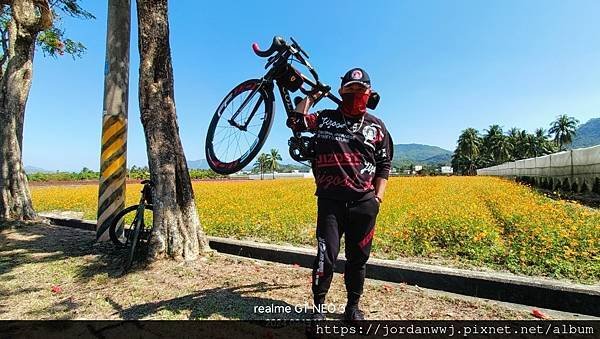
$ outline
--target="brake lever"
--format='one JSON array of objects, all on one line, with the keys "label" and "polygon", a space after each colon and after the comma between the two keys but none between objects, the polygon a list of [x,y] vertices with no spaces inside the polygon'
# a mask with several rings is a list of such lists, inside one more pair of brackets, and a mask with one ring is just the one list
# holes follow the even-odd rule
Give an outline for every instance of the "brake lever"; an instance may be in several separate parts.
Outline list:
[{"label": "brake lever", "polygon": [[276,60],[278,58],[278,54],[274,55],[270,57],[269,57],[268,61],[265,66],[265,70],[266,69],[272,65]]},{"label": "brake lever", "polygon": [[293,37],[290,37],[291,40],[300,53],[302,53],[308,60],[309,56],[301,47],[294,39]]}]

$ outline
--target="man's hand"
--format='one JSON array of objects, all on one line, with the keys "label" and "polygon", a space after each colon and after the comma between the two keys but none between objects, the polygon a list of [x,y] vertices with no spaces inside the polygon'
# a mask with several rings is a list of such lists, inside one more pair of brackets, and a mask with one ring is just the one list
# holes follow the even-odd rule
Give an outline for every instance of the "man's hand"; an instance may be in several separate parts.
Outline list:
[{"label": "man's hand", "polygon": [[313,103],[323,94],[320,91],[306,97],[301,101],[299,103],[295,108],[295,112],[304,114],[304,115],[308,114],[308,110],[312,107]]},{"label": "man's hand", "polygon": [[383,198],[387,183],[387,179],[382,178],[380,177],[376,177],[374,182],[375,192],[375,197],[378,201],[379,203],[383,203]]},{"label": "man's hand", "polygon": [[298,126],[299,125],[303,125],[304,123],[304,119],[305,115],[301,113],[297,112],[292,112],[288,117],[286,121],[286,125],[293,130],[295,130]]}]

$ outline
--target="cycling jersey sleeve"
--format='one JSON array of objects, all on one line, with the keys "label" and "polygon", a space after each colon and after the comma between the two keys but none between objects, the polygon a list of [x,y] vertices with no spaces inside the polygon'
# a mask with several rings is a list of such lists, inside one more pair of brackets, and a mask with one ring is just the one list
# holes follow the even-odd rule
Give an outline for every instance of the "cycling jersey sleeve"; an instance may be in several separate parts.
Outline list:
[{"label": "cycling jersey sleeve", "polygon": [[385,127],[382,130],[383,136],[380,142],[377,143],[375,153],[376,166],[375,177],[379,177],[384,179],[388,179],[391,167],[391,163],[393,158],[393,144],[391,136]]}]

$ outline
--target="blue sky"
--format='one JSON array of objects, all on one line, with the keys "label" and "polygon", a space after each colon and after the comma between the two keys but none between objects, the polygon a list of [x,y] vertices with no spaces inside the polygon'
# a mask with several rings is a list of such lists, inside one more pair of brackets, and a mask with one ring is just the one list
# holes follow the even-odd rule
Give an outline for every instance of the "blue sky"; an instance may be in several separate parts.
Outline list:
[{"label": "blue sky", "polygon": [[[370,74],[373,86],[381,95],[381,102],[373,113],[384,120],[396,143],[423,143],[453,150],[459,133],[468,126],[482,130],[496,123],[507,129],[514,126],[530,130],[547,126],[557,115],[566,113],[584,122],[600,115],[600,41],[599,1],[490,1],[302,1],[170,1],[171,43],[174,67],[176,102],[181,136],[187,160],[204,159],[204,141],[208,124],[217,106],[228,91],[243,80],[263,76],[265,60],[253,55],[251,44],[257,41],[263,48],[268,46],[273,36],[294,37],[311,56],[310,61],[319,72],[321,80],[337,89],[340,75],[352,67],[362,67]],[[65,17],[63,25],[69,36],[84,43],[89,50],[82,59],[73,60],[69,57],[47,58],[38,50],[34,66],[34,79],[26,111],[23,154],[25,164],[52,170],[80,170],[83,166],[97,170],[99,166],[107,5],[105,1],[87,0],[80,3],[98,18],[89,22]],[[128,151],[128,166],[147,164],[145,144],[138,108],[138,72],[137,27],[134,7],[132,27]],[[287,155],[287,143],[290,133],[285,127],[284,111],[278,98],[272,133],[263,149],[278,148],[287,162],[292,162]],[[330,106],[323,102],[317,108]]]}]

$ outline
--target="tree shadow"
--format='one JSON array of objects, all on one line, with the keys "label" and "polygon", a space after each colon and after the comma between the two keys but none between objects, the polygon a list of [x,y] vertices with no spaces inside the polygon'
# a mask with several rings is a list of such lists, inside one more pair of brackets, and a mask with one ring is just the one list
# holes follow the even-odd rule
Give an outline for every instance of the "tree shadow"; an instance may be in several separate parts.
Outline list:
[{"label": "tree shadow", "polygon": [[206,319],[212,316],[219,316],[229,319],[256,320],[277,319],[306,319],[308,314],[303,305],[292,305],[280,300],[252,296],[247,294],[259,292],[264,293],[270,291],[297,287],[297,285],[270,285],[264,282],[227,288],[215,288],[203,290],[181,297],[136,305],[128,308],[123,308],[117,301],[109,299],[108,301],[123,319],[137,319],[146,318],[162,312],[177,314],[190,311],[189,319]]},{"label": "tree shadow", "polygon": [[[70,275],[77,282],[84,283],[101,274],[113,278],[121,276],[122,259],[126,250],[117,250],[112,243],[96,243],[94,232],[60,226],[41,224],[24,224],[17,227],[0,227],[0,281],[13,281],[19,279],[17,268],[31,263],[48,265],[57,264],[69,269],[60,273]],[[301,285],[276,285],[263,282],[241,286],[206,289],[181,297],[144,303],[127,308],[120,305],[119,300],[107,299],[120,317],[124,319],[141,319],[157,315],[161,318],[178,318],[177,313],[189,313],[189,319],[199,319],[216,318],[254,320],[277,319],[304,319],[306,313],[303,307],[298,313],[295,306],[277,299],[256,297],[253,293],[263,294],[270,291],[295,288]],[[63,314],[65,320],[77,315],[68,313],[80,306],[76,301],[66,298],[58,301],[48,308],[40,311],[44,314],[48,312],[58,315]],[[25,295],[39,290],[24,288],[0,289],[0,296],[18,293]],[[131,273],[145,268],[146,262],[134,263]],[[77,265],[62,265],[61,261],[78,257]]]},{"label": "tree shadow", "polygon": [[74,266],[73,276],[84,282],[99,274],[108,273],[112,278],[120,275],[121,256],[112,243],[96,243],[94,232],[42,223],[5,223],[0,225],[0,280],[9,280],[13,278],[9,273],[20,266],[30,263],[50,263],[71,258],[93,255],[87,264]]},{"label": "tree shadow", "polygon": [[[10,296],[27,294],[37,292],[41,290],[38,288],[21,288],[14,291],[11,291],[7,289],[1,288],[0,289],[0,300]],[[6,313],[8,308],[8,304],[5,302],[0,302],[0,314]]]},{"label": "tree shadow", "polygon": [[70,320],[77,316],[77,315],[72,312],[80,308],[81,304],[73,299],[73,297],[69,297],[61,299],[55,302],[50,306],[42,309],[29,311],[27,314],[37,319],[51,314],[53,320]]}]

